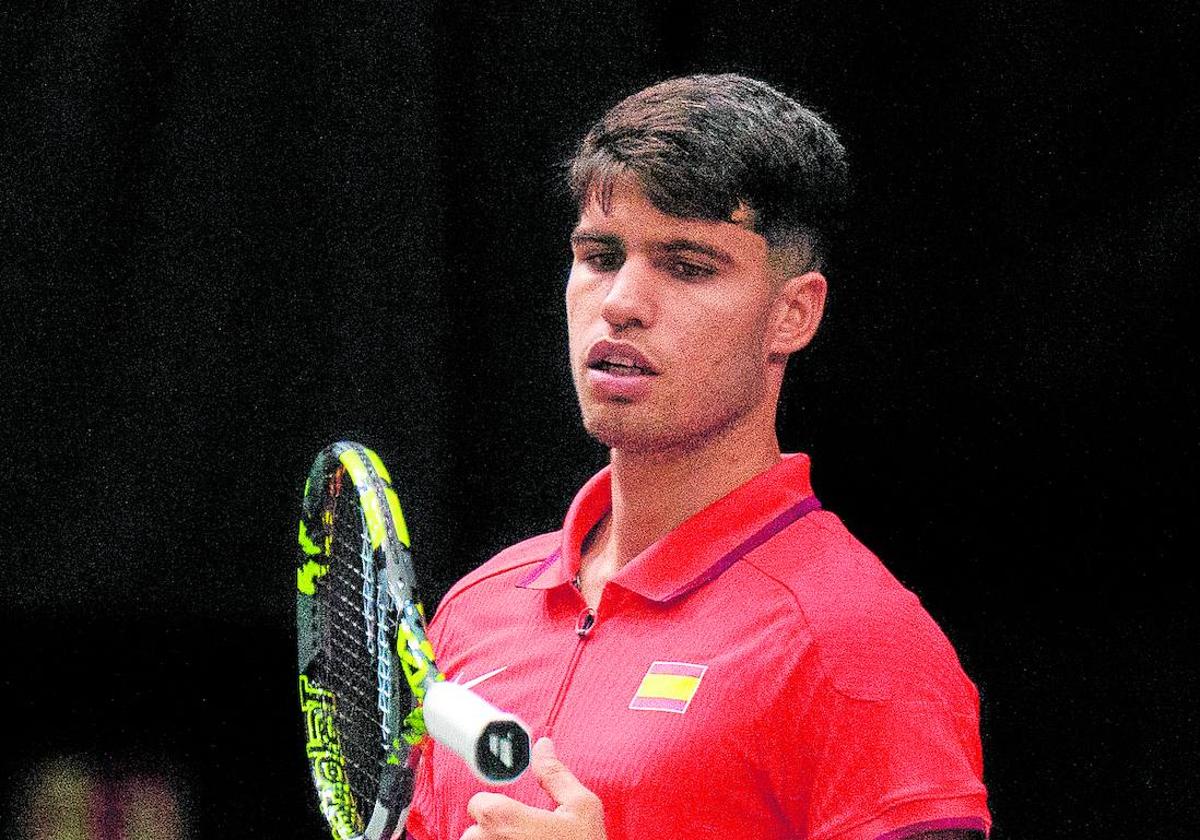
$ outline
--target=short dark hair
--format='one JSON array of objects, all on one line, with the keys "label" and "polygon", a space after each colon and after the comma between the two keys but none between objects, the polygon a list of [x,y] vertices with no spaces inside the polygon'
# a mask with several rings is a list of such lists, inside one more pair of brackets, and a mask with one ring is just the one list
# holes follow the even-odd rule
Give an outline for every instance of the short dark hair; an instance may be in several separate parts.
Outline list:
[{"label": "short dark hair", "polygon": [[594,200],[607,212],[616,180],[631,174],[658,210],[679,217],[732,222],[739,210],[748,211],[749,228],[764,236],[771,250],[791,254],[792,269],[819,269],[826,259],[830,236],[839,230],[850,190],[845,151],[832,127],[817,114],[763,82],[735,74],[700,74],[663,81],[628,97],[605,114],[584,137],[569,165],[568,181],[573,198],[581,211]]}]

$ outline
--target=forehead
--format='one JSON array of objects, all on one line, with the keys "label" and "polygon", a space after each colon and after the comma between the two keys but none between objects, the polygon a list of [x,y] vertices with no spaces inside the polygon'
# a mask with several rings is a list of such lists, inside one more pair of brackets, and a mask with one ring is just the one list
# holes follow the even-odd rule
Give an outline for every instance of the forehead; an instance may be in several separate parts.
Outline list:
[{"label": "forehead", "polygon": [[747,208],[738,208],[731,221],[716,221],[676,216],[661,211],[650,201],[637,183],[630,179],[621,179],[614,186],[606,209],[594,195],[582,209],[572,236],[573,241],[586,240],[593,237],[619,240],[629,247],[644,245],[651,247],[677,241],[691,241],[724,251],[739,261],[753,262],[767,259],[767,244],[764,237],[750,229],[751,215]]}]

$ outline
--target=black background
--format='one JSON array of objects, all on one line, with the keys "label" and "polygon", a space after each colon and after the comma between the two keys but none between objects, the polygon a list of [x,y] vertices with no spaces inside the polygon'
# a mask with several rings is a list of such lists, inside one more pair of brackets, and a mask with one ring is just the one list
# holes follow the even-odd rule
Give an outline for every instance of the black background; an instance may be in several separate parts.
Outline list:
[{"label": "black background", "polygon": [[325,837],[310,796],[294,707],[293,546],[299,494],[310,458],[333,438],[354,437],[376,447],[397,477],[434,603],[455,578],[504,545],[557,524],[573,492],[605,459],[581,431],[564,357],[563,292],[572,209],[558,185],[558,165],[593,119],[621,97],[668,74],[733,70],[764,78],[818,109],[841,129],[858,185],[851,229],[830,267],[831,303],[818,340],[796,360],[780,423],[783,447],[813,453],[816,491],[924,602],[950,635],[982,693],[985,753],[997,838],[1189,836],[1196,830],[1195,667],[1196,352],[1183,334],[1196,298],[1200,104],[1193,53],[1200,28],[1191,4],[987,3],[418,3],[224,3],[62,2],[0,9],[0,281],[2,477],[4,768],[11,792],[40,760],[74,753],[121,774],[146,764],[170,768],[191,793],[194,837]]}]

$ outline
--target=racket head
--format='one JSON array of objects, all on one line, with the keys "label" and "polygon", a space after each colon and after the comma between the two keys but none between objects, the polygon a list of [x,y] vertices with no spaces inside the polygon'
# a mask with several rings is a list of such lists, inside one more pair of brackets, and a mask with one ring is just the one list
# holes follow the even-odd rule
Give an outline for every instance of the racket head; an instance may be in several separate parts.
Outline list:
[{"label": "racket head", "polygon": [[412,794],[414,767],[409,750],[423,732],[417,688],[425,684],[414,680],[414,665],[422,681],[440,677],[432,663],[432,651],[424,635],[423,614],[417,595],[407,528],[388,472],[375,452],[353,441],[341,441],[321,450],[306,481],[298,535],[297,596],[298,665],[301,709],[305,723],[306,751],[322,812],[338,840],[390,838]]}]

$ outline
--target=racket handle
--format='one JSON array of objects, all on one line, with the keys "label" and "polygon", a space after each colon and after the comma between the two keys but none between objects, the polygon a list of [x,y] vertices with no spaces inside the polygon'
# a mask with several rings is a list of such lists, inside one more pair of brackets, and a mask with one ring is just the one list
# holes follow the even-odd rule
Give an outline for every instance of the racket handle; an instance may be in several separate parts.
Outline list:
[{"label": "racket handle", "polygon": [[502,711],[462,685],[446,681],[436,681],[428,688],[423,704],[425,725],[430,736],[462,757],[479,778],[492,784],[505,784],[516,780],[528,766],[530,755],[530,738],[527,728],[516,716]]}]

